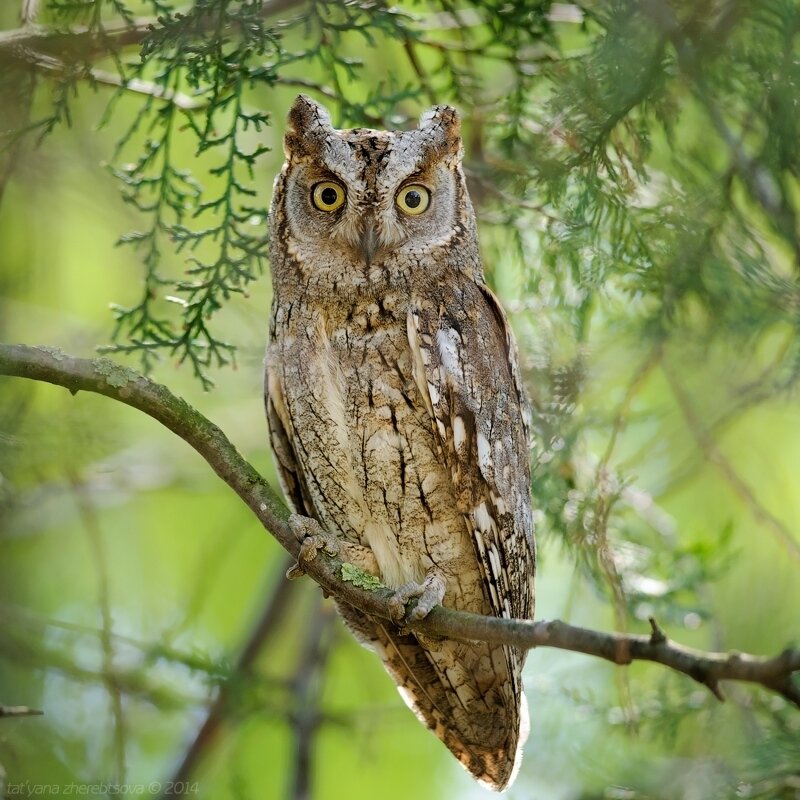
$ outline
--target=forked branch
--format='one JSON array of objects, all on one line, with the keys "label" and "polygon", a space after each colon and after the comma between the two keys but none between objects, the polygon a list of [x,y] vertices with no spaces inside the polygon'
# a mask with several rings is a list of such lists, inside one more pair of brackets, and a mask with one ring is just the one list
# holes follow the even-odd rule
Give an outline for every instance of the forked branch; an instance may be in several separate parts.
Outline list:
[{"label": "forked branch", "polygon": [[[88,391],[98,393],[127,404],[156,419],[193,447],[253,512],[267,531],[296,559],[300,546],[288,524],[289,510],[263,477],[243,458],[221,430],[171,391],[134,371],[105,358],[91,359],[74,358],[54,348],[0,344],[0,374],[47,382],[67,388],[71,392]],[[623,666],[639,659],[663,664],[700,682],[722,700],[721,681],[731,680],[758,684],[779,694],[800,708],[800,649],[788,649],[771,659],[740,653],[718,653],[695,650],[670,641],[652,618],[650,635],[604,633],[573,626],[560,621],[537,621],[500,619],[440,607],[435,608],[424,620],[410,624],[409,628],[431,635],[464,640],[476,640],[515,645],[522,648],[553,647],[589,654]],[[390,620],[388,589],[367,590],[343,578],[342,562],[321,553],[304,567],[307,573],[327,592],[369,614]]]}]

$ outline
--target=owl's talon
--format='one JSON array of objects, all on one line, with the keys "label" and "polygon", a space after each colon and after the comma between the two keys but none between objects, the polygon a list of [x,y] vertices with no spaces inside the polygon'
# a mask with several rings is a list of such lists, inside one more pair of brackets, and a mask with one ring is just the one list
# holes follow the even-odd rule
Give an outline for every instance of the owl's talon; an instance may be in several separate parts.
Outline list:
[{"label": "owl's talon", "polygon": [[292,513],[288,520],[289,527],[297,540],[301,542],[308,537],[325,534],[318,521],[313,518],[294,513]]},{"label": "owl's talon", "polygon": [[319,523],[314,519],[296,514],[292,514],[288,521],[289,526],[297,539],[301,544],[297,563],[287,571],[286,576],[290,580],[295,579],[305,574],[304,564],[313,560],[321,549],[331,556],[338,556],[341,550],[341,544],[337,537],[323,530]]},{"label": "owl's talon", "polygon": [[286,571],[285,576],[288,580],[294,580],[299,578],[303,576],[305,572],[299,563],[295,563]]},{"label": "owl's talon", "polygon": [[[434,607],[441,604],[445,593],[445,582],[441,573],[431,570],[422,583],[410,582],[399,587],[389,601],[389,609],[393,619],[398,623],[418,621],[426,617]],[[406,613],[406,605],[412,598],[418,598],[416,605],[410,612]]]}]

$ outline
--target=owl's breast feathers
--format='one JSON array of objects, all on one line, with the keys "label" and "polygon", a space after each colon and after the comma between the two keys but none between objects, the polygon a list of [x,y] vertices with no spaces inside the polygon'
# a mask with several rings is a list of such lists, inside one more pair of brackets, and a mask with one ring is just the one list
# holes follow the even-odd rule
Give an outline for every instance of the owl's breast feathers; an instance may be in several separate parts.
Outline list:
[{"label": "owl's breast feathers", "polygon": [[[301,297],[290,304],[276,302],[267,367],[267,399],[272,441],[286,492],[299,512],[311,515],[352,545],[361,565],[377,573],[390,588],[421,579],[433,567],[446,578],[445,605],[486,615],[532,617],[534,559],[524,402],[517,375],[515,349],[499,306],[483,284],[469,281],[464,287],[442,288],[439,298],[424,301],[404,294],[384,296],[381,301],[305,305]],[[420,644],[414,637],[340,604],[340,610],[358,637],[377,650],[408,704],[479,780],[500,789],[512,779],[527,732],[527,714],[520,681],[524,653],[510,647],[449,641]]]}]

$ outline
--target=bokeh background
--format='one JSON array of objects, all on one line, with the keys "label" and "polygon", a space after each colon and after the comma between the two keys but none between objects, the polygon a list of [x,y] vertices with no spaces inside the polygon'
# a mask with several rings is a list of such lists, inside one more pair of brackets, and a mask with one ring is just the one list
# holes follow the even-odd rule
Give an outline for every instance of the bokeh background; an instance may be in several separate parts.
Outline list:
[{"label": "bokeh background", "polygon": [[[178,19],[174,3],[66,0],[0,4],[0,30],[62,31],[14,45],[0,32],[0,333],[4,341],[51,345],[84,357],[109,344],[127,365],[146,369],[214,421],[276,486],[260,395],[269,300],[265,212],[280,162],[283,115],[300,89],[326,103],[340,126],[405,127],[433,102],[453,102],[463,115],[466,167],[478,216],[487,277],[510,312],[535,413],[534,485],[539,547],[537,615],[606,630],[645,632],[652,613],[672,638],[695,647],[774,654],[798,638],[800,598],[800,452],[799,156],[800,6],[791,0],[689,2],[481,3],[198,2]],[[147,417],[109,400],[15,379],[0,379],[0,703],[43,709],[44,716],[0,720],[0,783],[7,795],[62,796],[72,784],[157,798],[175,787],[201,798],[488,798],[405,707],[375,657],[355,644],[311,581],[285,582],[286,555],[189,447]],[[524,673],[533,726],[512,798],[800,798],[800,712],[765,691],[727,684],[724,705],[691,680],[650,664],[618,669],[576,653],[532,651]]]}]

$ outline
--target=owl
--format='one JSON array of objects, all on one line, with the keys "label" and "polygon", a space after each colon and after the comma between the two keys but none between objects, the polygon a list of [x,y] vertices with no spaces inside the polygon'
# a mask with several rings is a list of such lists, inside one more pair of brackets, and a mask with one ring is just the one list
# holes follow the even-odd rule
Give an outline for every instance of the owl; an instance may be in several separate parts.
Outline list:
[{"label": "owl", "polygon": [[[301,94],[291,107],[284,143],[286,161],[275,182],[270,221],[273,304],[264,384],[271,442],[284,491],[298,514],[316,521],[312,526],[294,516],[306,556],[322,545],[379,579],[394,592],[392,607],[402,624],[408,600],[418,598],[411,614],[418,619],[438,604],[487,616],[532,618],[534,605],[534,551],[525,399],[517,364],[516,346],[500,304],[484,282],[474,215],[463,172],[459,117],[452,107],[434,106],[411,131],[336,130],[325,108]],[[507,787],[516,774],[529,726],[521,677],[525,653],[514,646],[429,638],[338,601],[338,610],[357,639],[377,653],[406,703],[476,779],[496,791]]]}]

